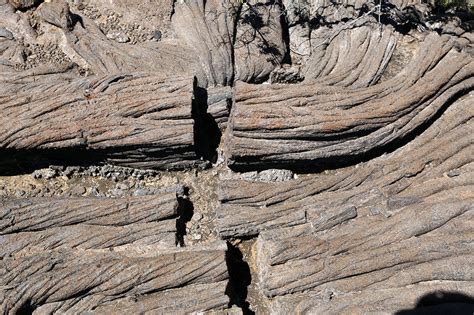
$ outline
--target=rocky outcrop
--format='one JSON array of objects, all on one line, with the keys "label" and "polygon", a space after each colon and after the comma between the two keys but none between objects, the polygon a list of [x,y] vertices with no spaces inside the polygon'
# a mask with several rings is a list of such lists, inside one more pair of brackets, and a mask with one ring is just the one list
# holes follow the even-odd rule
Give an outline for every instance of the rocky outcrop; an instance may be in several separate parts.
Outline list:
[{"label": "rocky outcrop", "polygon": [[[286,231],[276,230],[262,233],[259,238],[257,249],[260,282],[265,293],[270,296],[281,295],[308,290],[343,292],[355,292],[367,289],[383,289],[408,286],[424,281],[472,281],[468,262],[472,260],[473,240],[472,230],[468,224],[458,223],[471,220],[474,208],[472,196],[468,196],[457,202],[451,199],[434,202],[424,201],[418,204],[401,208],[398,213],[387,219],[373,218],[359,218],[337,227],[327,232],[317,233],[310,231],[303,233],[299,227],[290,228]],[[441,216],[440,209],[447,209]],[[416,216],[417,220],[409,220]]]},{"label": "rocky outcrop", "polygon": [[[116,300],[126,302],[135,296],[141,296],[140,302],[155,297],[172,295],[177,293],[167,290],[192,285],[215,283],[219,284],[227,278],[227,269],[225,259],[225,244],[217,244],[200,249],[178,250],[163,252],[152,251],[147,254],[140,254],[131,250],[116,253],[108,251],[47,251],[31,256],[3,259],[0,263],[1,308],[3,313],[13,314],[23,309],[38,309],[39,313],[55,313],[60,314],[65,312],[78,313],[90,311],[99,307],[105,307]],[[214,299],[214,305],[222,307],[222,299],[216,302],[215,289],[201,293],[205,296],[195,307],[201,310],[210,307],[206,299]],[[196,289],[192,286],[187,292],[185,288],[181,293],[191,293]],[[167,305],[172,310],[180,310],[180,305],[174,307]],[[216,288],[219,293],[221,286]]]},{"label": "rocky outcrop", "polygon": [[192,50],[177,40],[172,39],[140,45],[132,45],[111,40],[106,37],[92,20],[84,16],[74,16],[68,11],[64,11],[62,6],[45,3],[39,8],[44,12],[42,16],[48,15],[56,17],[55,20],[63,22],[53,22],[43,17],[45,21],[56,26],[61,26],[59,38],[57,40],[64,53],[74,62],[93,74],[102,75],[119,72],[153,72],[166,76],[177,75],[187,75],[199,74],[199,65]]},{"label": "rocky outcrop", "polygon": [[170,248],[174,247],[177,241],[177,216],[184,210],[179,208],[178,198],[175,192],[149,196],[121,198],[87,198],[83,197],[69,198],[37,198],[14,200],[0,204],[0,227],[1,243],[0,257],[9,257],[51,250],[64,249],[101,249],[138,248],[152,245],[157,247]]},{"label": "rocky outcrop", "polygon": [[[271,298],[270,309],[274,314],[284,313],[290,309],[300,313],[315,313],[392,312],[419,307],[421,311],[429,312],[434,306],[451,311],[468,311],[473,308],[470,296],[472,277],[469,266],[473,257],[472,222],[474,210],[472,155],[472,119],[474,112],[467,109],[474,99],[472,93],[453,104],[428,128],[414,140],[394,152],[350,168],[320,175],[306,175],[299,179],[276,183],[250,182],[235,180],[221,182],[221,206],[218,210],[218,227],[223,237],[246,237],[259,234],[256,249],[259,284],[264,294]],[[424,296],[441,297],[439,301],[423,304]],[[394,292],[401,292],[396,297],[390,296]]]},{"label": "rocky outcrop", "polygon": [[227,307],[229,299],[226,293],[229,287],[227,268],[226,245],[222,242],[185,249],[176,248],[180,233],[181,221],[188,210],[183,202],[182,187],[168,187],[151,195],[115,198],[84,197],[16,199],[0,203],[0,307],[5,314],[13,314],[27,310],[36,314],[55,314],[92,312],[103,314],[126,310],[134,311],[183,313],[191,310],[196,311],[219,310]]},{"label": "rocky outcrop", "polygon": [[383,27],[369,20],[361,23],[359,27],[345,23],[334,30],[327,28],[322,28],[315,31],[312,37],[316,45],[312,49],[312,53],[303,70],[303,74],[306,80],[328,85],[358,88],[370,86],[376,84],[380,79],[393,55],[397,42],[397,34],[392,27]]},{"label": "rocky outcrop", "polygon": [[279,1],[250,1],[242,7],[237,29],[235,44],[236,79],[246,82],[258,83],[267,80],[270,73],[281,64],[287,53],[282,23],[284,13]]},{"label": "rocky outcrop", "polygon": [[[384,20],[384,24],[393,24],[401,31],[405,32],[409,29],[424,25],[424,21],[427,17],[432,8],[423,1],[412,0],[376,1],[347,0],[343,1],[315,0],[283,0],[287,13],[290,55],[293,62],[304,66],[314,53],[313,48],[318,48],[329,43],[329,38],[332,32],[342,28],[352,27],[363,24],[366,20],[380,21]],[[317,49],[315,53],[319,53],[321,49]],[[374,51],[375,55],[380,52]]]},{"label": "rocky outcrop", "polygon": [[449,37],[441,37],[435,34],[429,34],[418,54],[406,68],[392,79],[367,88],[353,89],[326,86],[319,83],[308,82],[296,85],[259,85],[238,84],[235,93],[235,105],[229,124],[229,130],[225,140],[226,154],[229,166],[234,169],[258,169],[271,167],[297,169],[309,172],[317,165],[358,157],[383,148],[388,145],[407,136],[441,112],[452,100],[473,88],[474,61],[465,53],[456,51]]},{"label": "rocky outcrop", "polygon": [[184,0],[186,1],[178,1],[175,5],[175,13],[173,17],[173,27],[177,34],[178,38],[182,39],[194,52],[188,56],[198,57],[200,69],[203,71],[203,75],[198,75],[199,81],[201,86],[216,85],[228,85],[232,83],[234,74],[232,45],[234,36],[234,26],[236,22],[239,5],[239,1],[231,0],[220,1],[216,0],[206,1],[203,0],[195,1]]},{"label": "rocky outcrop", "polygon": [[248,182],[243,180],[224,180],[220,182],[219,195],[221,205],[217,210],[218,229],[223,237],[240,237],[256,235],[263,230],[296,225],[308,222],[312,223],[317,231],[333,226],[353,217],[356,210],[358,216],[379,214],[388,217],[402,208],[410,205],[414,206],[426,199],[447,198],[459,195],[466,199],[457,199],[457,201],[470,200],[468,192],[472,189],[472,158],[473,149],[471,136],[472,130],[472,108],[468,106],[474,101],[472,93],[463,99],[454,103],[444,112],[442,116],[413,141],[388,155],[383,155],[368,162],[349,168],[318,175],[306,176],[294,180],[278,183]]},{"label": "rocky outcrop", "polygon": [[447,313],[472,314],[474,231],[473,107],[474,101],[474,38],[466,21],[470,16],[431,15],[431,5],[419,0],[362,1],[358,0],[186,0],[34,1],[0,0],[0,314],[78,314],[153,313],[260,314]]},{"label": "rocky outcrop", "polygon": [[422,283],[401,288],[376,290],[372,289],[338,296],[330,293],[324,296],[316,294],[293,295],[277,298],[270,304],[271,314],[281,314],[292,312],[299,314],[327,313],[352,314],[360,314],[374,312],[382,314],[398,314],[402,315],[417,314],[447,313],[452,312],[459,314],[468,314],[474,310],[472,300],[468,297],[473,288],[472,282],[468,281],[447,281],[440,283]]},{"label": "rocky outcrop", "polygon": [[[175,314],[180,313],[201,312],[210,311],[219,312],[226,308],[230,299],[226,296],[227,280],[209,284],[189,285],[182,288],[172,289],[157,293],[153,293],[133,299],[120,299],[116,301],[102,305],[94,309],[94,313],[99,314],[121,313],[128,311],[133,313],[138,309],[146,313],[171,313]],[[38,314],[41,314],[42,309],[38,309]],[[51,309],[47,306],[43,308],[48,307],[47,312]]]},{"label": "rocky outcrop", "polygon": [[[0,90],[1,98],[0,107],[2,112],[0,149],[4,151],[40,152],[52,158],[64,158],[61,152],[76,150],[75,154],[89,160],[139,168],[172,169],[181,169],[205,164],[196,152],[195,126],[199,113],[198,104],[193,105],[193,77],[176,77],[172,78],[140,73],[127,73],[86,78],[74,78],[70,75],[33,71],[20,74],[3,75]],[[77,160],[77,156],[69,157]]]}]

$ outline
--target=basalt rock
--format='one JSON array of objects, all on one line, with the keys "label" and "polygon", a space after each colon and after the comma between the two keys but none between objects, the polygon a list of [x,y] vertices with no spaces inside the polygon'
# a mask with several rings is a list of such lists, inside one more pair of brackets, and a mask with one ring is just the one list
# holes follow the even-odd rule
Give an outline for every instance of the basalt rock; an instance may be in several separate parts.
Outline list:
[{"label": "basalt rock", "polygon": [[309,172],[317,166],[353,159],[382,150],[387,146],[408,136],[435,117],[454,99],[470,91],[474,86],[474,59],[465,52],[458,52],[453,46],[453,41],[448,37],[430,34],[425,40],[419,52],[405,69],[393,78],[367,88],[353,89],[325,85],[317,82],[307,82],[295,85],[260,85],[238,84],[235,93],[235,102],[225,141],[226,155],[229,166],[236,170],[247,170],[267,168],[271,167],[293,169]]},{"label": "basalt rock", "polygon": [[199,68],[202,72],[198,75],[198,79],[200,86],[230,85],[233,81],[234,72],[233,61],[233,52],[232,47],[236,20],[240,2],[235,0],[224,0],[226,1],[214,0],[208,1],[200,0],[196,1],[184,0],[175,3],[172,25],[178,37],[193,51],[190,55],[198,58],[199,62]]},{"label": "basalt rock", "polygon": [[261,233],[257,250],[260,282],[265,294],[270,296],[281,295],[308,290],[342,292],[355,292],[367,289],[384,289],[408,286],[424,281],[472,281],[469,265],[472,255],[474,234],[468,224],[458,222],[471,221],[473,217],[473,196],[468,194],[468,189],[463,189],[468,195],[459,202],[448,198],[434,201],[423,200],[418,204],[400,208],[399,212],[386,219],[375,217],[362,217],[338,226],[326,232],[308,231],[302,235],[299,227],[288,228],[289,231],[275,230]]},{"label": "basalt rock", "polygon": [[[356,211],[357,217],[377,214],[388,218],[402,207],[415,206],[425,199],[448,198],[452,196],[463,196],[455,200],[460,202],[468,200],[472,189],[472,118],[473,114],[472,107],[473,97],[472,93],[453,104],[438,119],[413,141],[391,153],[353,167],[332,171],[327,174],[307,175],[294,180],[278,183],[249,182],[242,180],[224,180],[220,182],[219,195],[221,205],[217,210],[217,225],[222,237],[239,237],[257,235],[264,230],[296,225],[308,222],[313,224],[315,229],[320,231],[331,227],[354,217]],[[408,219],[401,226],[411,223]]]},{"label": "basalt rock", "polygon": [[[171,250],[167,252],[159,252],[153,251],[143,254],[130,250],[124,252],[67,250],[61,251],[47,251],[31,256],[3,259],[0,263],[0,292],[2,313],[13,314],[23,309],[30,309],[60,314],[65,312],[78,313],[90,311],[98,307],[105,307],[116,301],[125,303],[135,296],[141,296],[134,303],[154,308],[145,301],[156,297],[173,295],[177,292],[167,290],[181,288],[187,285],[218,284],[228,278],[225,259],[226,245],[218,243],[207,247],[182,250]],[[202,292],[200,296],[189,297],[183,301],[192,303],[198,299],[196,307],[200,309],[199,302],[205,310],[211,306],[222,306],[224,299],[218,299],[215,295],[222,286],[218,286],[213,290]],[[193,292],[195,288],[182,289],[180,293],[187,294]],[[180,306],[167,305],[169,309],[179,310]],[[209,299],[216,301],[209,305]]]},{"label": "basalt rock", "polygon": [[[182,169],[206,164],[198,155],[195,130],[199,113],[198,104],[194,103],[193,77],[166,77],[141,73],[125,73],[113,75],[84,78],[77,78],[66,73],[52,73],[48,70],[41,72],[32,70],[24,73],[3,75],[0,79],[2,83],[0,88],[1,130],[0,150],[11,157],[24,152],[33,152],[51,160],[62,159],[78,160],[80,155],[86,162],[105,162],[118,165],[152,169]],[[74,152],[69,156],[60,153]]]},{"label": "basalt rock", "polygon": [[422,283],[403,287],[377,290],[369,289],[360,292],[338,295],[328,292],[324,294],[306,294],[278,297],[271,302],[271,314],[281,314],[292,312],[299,314],[331,313],[346,314],[361,314],[374,312],[381,314],[398,314],[402,315],[415,314],[428,314],[445,313],[468,314],[474,310],[470,293],[474,288],[471,281],[446,281],[439,283]]},{"label": "basalt rock", "polygon": [[112,249],[145,247],[150,245],[166,248],[174,247],[176,243],[176,236],[177,217],[180,212],[177,194],[172,192],[155,195],[138,197],[118,198],[96,198],[86,197],[64,198],[34,198],[0,203],[0,225],[1,245],[0,256],[4,258],[26,254],[31,255],[36,252],[61,249]]},{"label": "basalt rock", "polygon": [[237,31],[234,50],[236,63],[236,79],[241,81],[258,83],[266,80],[271,72],[281,64],[286,54],[286,46],[284,39],[282,20],[283,12],[282,7],[278,1],[268,1],[251,1],[242,7],[239,21],[237,27]]},{"label": "basalt rock", "polygon": [[98,2],[90,0],[0,1],[0,314],[229,313],[286,314],[422,313],[472,313],[474,230],[474,154],[473,137],[474,39],[464,16],[432,16],[430,4],[416,0],[366,1],[356,0],[222,0],[115,0]]},{"label": "basalt rock", "polygon": [[312,53],[303,70],[304,77],[308,81],[313,81],[322,84],[356,88],[371,86],[377,83],[381,77],[393,55],[397,42],[397,37],[401,36],[396,33],[392,27],[383,27],[370,21],[361,23],[359,27],[349,26],[343,23],[337,28],[333,30],[326,28],[317,29],[312,36],[315,45],[312,49]]}]

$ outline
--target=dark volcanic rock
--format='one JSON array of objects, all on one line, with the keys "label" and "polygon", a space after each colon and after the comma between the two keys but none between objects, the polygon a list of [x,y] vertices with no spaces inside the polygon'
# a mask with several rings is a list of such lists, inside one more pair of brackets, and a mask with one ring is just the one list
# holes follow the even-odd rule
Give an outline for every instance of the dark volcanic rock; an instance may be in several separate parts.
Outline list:
[{"label": "dark volcanic rock", "polygon": [[421,0],[108,0],[60,0],[36,1],[0,0],[0,314],[162,314],[353,314],[472,313],[474,233],[474,151],[473,140],[474,38],[466,15],[453,10],[434,16],[431,5]]}]

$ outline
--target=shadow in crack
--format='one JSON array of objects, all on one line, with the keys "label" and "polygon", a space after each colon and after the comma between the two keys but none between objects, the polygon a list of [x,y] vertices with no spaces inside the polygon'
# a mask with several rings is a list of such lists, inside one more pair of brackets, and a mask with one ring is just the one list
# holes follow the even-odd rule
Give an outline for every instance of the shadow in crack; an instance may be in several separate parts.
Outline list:
[{"label": "shadow in crack", "polygon": [[457,292],[441,291],[434,291],[436,292],[429,293],[421,297],[413,309],[401,310],[395,313],[397,315],[420,315],[445,314],[468,315],[474,314],[474,297]]},{"label": "shadow in crack", "polygon": [[18,315],[30,315],[34,313],[36,309],[36,308],[33,304],[32,306],[30,301],[26,301],[16,313]]},{"label": "shadow in crack", "polygon": [[197,86],[197,81],[195,81],[194,92],[194,97],[192,113],[195,122],[194,129],[194,138],[196,154],[205,160],[214,163],[217,158],[217,151],[221,138],[222,134],[217,123],[212,115],[208,113],[208,94],[206,89]]},{"label": "shadow in crack", "polygon": [[242,309],[243,314],[255,314],[250,308],[250,304],[247,302],[248,288],[252,281],[249,264],[243,260],[243,256],[241,251],[231,243],[227,242],[228,250],[227,249],[226,259],[229,275],[229,283],[225,293],[228,295],[230,300],[229,307],[236,306]]},{"label": "shadow in crack", "polygon": [[190,221],[194,213],[194,207],[192,203],[188,197],[189,193],[187,188],[185,188],[184,196],[178,196],[178,202],[179,206],[178,213],[179,216],[176,221],[176,237],[177,245],[181,246],[181,247],[185,246],[184,239],[185,234],[186,236],[186,223]]}]

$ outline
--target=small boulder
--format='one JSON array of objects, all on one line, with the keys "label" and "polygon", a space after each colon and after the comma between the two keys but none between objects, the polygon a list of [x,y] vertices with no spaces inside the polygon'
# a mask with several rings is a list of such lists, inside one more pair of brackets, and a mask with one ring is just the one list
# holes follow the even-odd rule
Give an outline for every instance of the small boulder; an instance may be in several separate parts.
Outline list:
[{"label": "small boulder", "polygon": [[41,4],[36,12],[38,16],[44,21],[65,30],[71,30],[74,25],[74,20],[71,12],[70,11],[69,6],[67,2],[63,0],[51,0],[50,2],[46,2]]}]

